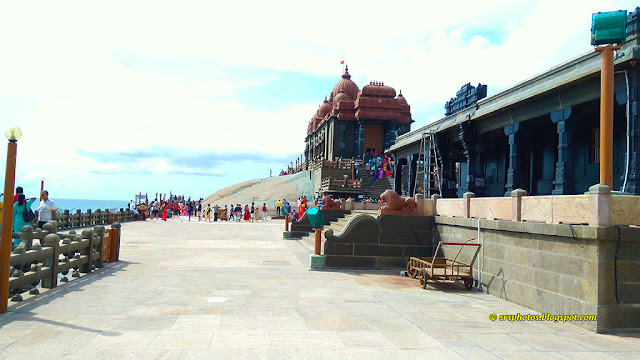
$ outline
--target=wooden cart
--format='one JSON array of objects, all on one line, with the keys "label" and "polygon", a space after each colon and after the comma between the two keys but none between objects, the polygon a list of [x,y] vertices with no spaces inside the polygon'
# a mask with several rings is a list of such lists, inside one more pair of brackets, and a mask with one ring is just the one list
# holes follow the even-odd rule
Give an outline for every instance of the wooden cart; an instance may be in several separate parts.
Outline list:
[{"label": "wooden cart", "polygon": [[[473,285],[472,269],[481,245],[477,243],[470,243],[476,239],[472,238],[462,243],[439,242],[433,257],[411,257],[407,266],[407,274],[411,277],[419,277],[421,285],[425,288],[428,280],[436,280],[463,281],[466,289],[470,290]],[[437,256],[441,246],[460,246],[460,249],[453,259],[439,258]],[[470,264],[467,264],[457,261],[462,249],[466,246],[475,246],[476,250]]]}]

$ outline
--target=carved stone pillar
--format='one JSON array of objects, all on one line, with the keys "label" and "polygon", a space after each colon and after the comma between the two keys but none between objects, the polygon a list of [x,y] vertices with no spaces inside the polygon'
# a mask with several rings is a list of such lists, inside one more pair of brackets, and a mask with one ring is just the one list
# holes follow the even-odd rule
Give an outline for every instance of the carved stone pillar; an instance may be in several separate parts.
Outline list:
[{"label": "carved stone pillar", "polygon": [[339,145],[338,156],[342,158],[347,157],[346,152],[346,143],[345,138],[346,124],[342,123],[340,123],[339,128]]},{"label": "carved stone pillar", "polygon": [[435,143],[439,159],[438,160],[440,166],[442,186],[441,186],[443,198],[455,198],[457,190],[456,183],[455,163],[457,159],[457,155],[455,151],[453,151],[445,133],[435,133]]},{"label": "carved stone pillar", "polygon": [[[640,68],[637,66],[629,68],[629,113],[629,152],[628,156],[630,161],[629,166],[629,170],[626,184],[626,188],[619,190],[635,195],[640,195],[640,73]],[[626,101],[618,101],[619,104],[626,103]],[[624,188],[624,172],[622,178]],[[626,90],[623,95],[626,100]]]},{"label": "carved stone pillar", "polygon": [[556,164],[555,179],[553,182],[554,188],[551,195],[560,195],[575,194],[575,174],[573,165],[572,152],[573,122],[569,119],[571,115],[571,107],[551,112],[551,119],[553,123],[557,124],[558,142],[558,160]]},{"label": "carved stone pillar", "polygon": [[384,129],[384,135],[383,141],[384,143],[383,148],[384,146],[383,151],[386,149],[390,148],[391,146],[395,144],[396,136],[396,127],[397,123],[394,119],[385,124]]},{"label": "carved stone pillar", "polygon": [[484,147],[475,132],[475,126],[469,122],[464,122],[460,124],[460,130],[459,137],[462,143],[467,163],[468,173],[466,179],[461,179],[461,187],[463,192],[472,192],[476,194],[476,196],[484,196],[486,192],[486,188],[484,170]]},{"label": "carved stone pillar", "polygon": [[507,173],[505,188],[506,190],[504,196],[511,196],[513,190],[523,187],[522,172],[521,174],[522,161],[519,157],[520,144],[522,135],[518,134],[520,123],[508,125],[504,129],[504,133],[508,136],[509,148],[509,167]]},{"label": "carved stone pillar", "polygon": [[355,152],[354,157],[357,158],[363,158],[362,157],[364,153],[364,124],[362,121],[358,121],[358,122],[356,126],[356,141]]}]

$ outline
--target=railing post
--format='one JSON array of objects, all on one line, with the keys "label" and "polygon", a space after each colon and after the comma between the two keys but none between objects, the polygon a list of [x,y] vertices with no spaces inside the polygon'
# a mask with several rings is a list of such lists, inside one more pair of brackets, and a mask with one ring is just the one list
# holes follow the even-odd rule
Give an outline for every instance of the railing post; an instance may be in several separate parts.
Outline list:
[{"label": "railing post", "polygon": [[59,262],[59,243],[60,239],[59,235],[55,234],[49,234],[44,237],[44,247],[53,247],[53,253],[51,257],[47,257],[44,264],[46,267],[50,267],[52,271],[50,277],[42,279],[42,288],[55,288],[57,285]]},{"label": "railing post", "polygon": [[416,205],[416,210],[419,216],[424,216],[425,214],[425,209],[424,195],[422,194],[415,194],[414,197]]},{"label": "railing post", "polygon": [[85,273],[90,273],[92,269],[93,261],[92,256],[93,258],[93,234],[92,230],[83,230],[82,235],[83,243],[85,239],[89,242],[87,247],[81,249],[81,254],[87,257],[87,262],[80,267],[80,272]]},{"label": "railing post", "polygon": [[475,193],[471,192],[465,192],[463,195],[464,202],[464,206],[465,218],[470,218],[470,200],[475,197]]},{"label": "railing post", "polygon": [[512,191],[511,190],[512,206],[512,221],[522,221],[522,209],[521,211],[522,197],[527,195],[527,191],[519,188]]},{"label": "railing post", "polygon": [[609,227],[611,222],[610,215],[610,203],[611,199],[609,186],[600,184],[596,184],[589,188],[590,207],[591,211],[589,225],[590,226],[605,227]]},{"label": "railing post", "polygon": [[433,216],[437,216],[437,202],[441,197],[441,195],[439,194],[434,194],[431,196],[432,202],[432,207],[433,205],[432,212]]},{"label": "railing post", "polygon": [[116,234],[114,238],[112,238],[112,245],[111,249],[112,253],[111,258],[115,261],[119,261],[119,256],[121,237],[121,224],[119,223],[113,223],[112,225],[111,223],[111,228],[116,230]]},{"label": "railing post", "polygon": [[103,267],[104,246],[105,228],[102,226],[96,226],[93,230],[93,234],[96,235],[98,242],[98,252],[100,256],[99,257],[96,263],[96,267],[99,268]]},{"label": "railing post", "polygon": [[63,221],[65,221],[62,227],[62,228],[66,228],[65,229],[70,227],[70,215],[69,210],[64,210],[64,214],[63,219],[66,219]]},{"label": "railing post", "polygon": [[77,209],[76,212],[77,218],[77,222],[76,227],[83,227],[81,226],[82,220],[82,214],[80,209]]},{"label": "railing post", "polygon": [[20,238],[20,244],[26,251],[31,250],[33,243],[34,234],[33,233],[33,229],[30,225],[26,225],[21,229]]}]

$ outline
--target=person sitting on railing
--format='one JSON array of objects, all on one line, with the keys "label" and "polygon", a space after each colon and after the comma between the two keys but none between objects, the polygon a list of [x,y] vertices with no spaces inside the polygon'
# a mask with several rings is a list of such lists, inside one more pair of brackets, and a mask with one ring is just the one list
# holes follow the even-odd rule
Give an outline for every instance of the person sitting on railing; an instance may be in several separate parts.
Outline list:
[{"label": "person sitting on railing", "polygon": [[[13,206],[13,233],[20,233],[23,226],[31,224],[27,219],[25,219],[26,215],[25,215],[31,207],[36,198],[25,199],[25,194],[18,194],[18,200]],[[19,236],[18,238],[14,238],[14,245],[18,245],[20,242]]]}]

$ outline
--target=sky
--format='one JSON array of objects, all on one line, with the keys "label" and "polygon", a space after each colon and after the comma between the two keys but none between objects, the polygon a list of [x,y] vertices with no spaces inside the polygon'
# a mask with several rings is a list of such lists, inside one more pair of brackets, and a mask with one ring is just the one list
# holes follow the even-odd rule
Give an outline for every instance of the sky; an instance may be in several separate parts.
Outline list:
[{"label": "sky", "polygon": [[[488,97],[565,61],[593,50],[589,41],[592,12],[635,9],[636,2],[599,0],[567,1],[376,1],[170,1],[0,1],[0,6],[0,130],[19,125],[24,134],[18,142],[16,185],[24,186],[26,195],[37,195],[42,177],[52,198],[128,200],[139,192],[181,194],[197,198],[242,181],[275,175],[303,153],[308,121],[344,72],[340,61],[345,60],[353,79],[360,88],[375,79],[402,91],[410,106],[415,129],[444,116],[444,105],[463,84],[488,84]],[[6,146],[0,147],[0,159],[6,162]],[[5,167],[0,165],[0,175],[5,178]]]}]

